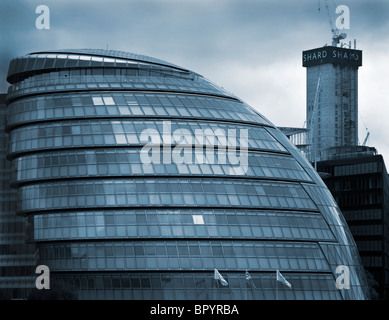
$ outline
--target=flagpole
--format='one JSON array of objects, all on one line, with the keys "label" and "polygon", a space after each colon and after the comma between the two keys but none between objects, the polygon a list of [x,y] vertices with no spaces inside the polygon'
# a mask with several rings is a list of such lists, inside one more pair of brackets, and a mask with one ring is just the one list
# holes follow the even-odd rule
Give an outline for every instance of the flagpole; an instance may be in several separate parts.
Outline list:
[{"label": "flagpole", "polygon": [[[219,285],[220,277],[216,279],[216,286],[215,295],[214,299],[217,300],[219,288]],[[216,268],[215,271],[216,273]]]},{"label": "flagpole", "polygon": [[278,300],[278,282],[276,279],[276,300]]},{"label": "flagpole", "polygon": [[213,292],[213,299],[216,300],[217,300],[217,295],[218,285],[218,281],[220,280],[216,280],[216,284],[215,289]]},{"label": "flagpole", "polygon": [[248,270],[246,269],[245,277],[246,279],[245,283],[246,287],[246,299],[244,300],[248,300],[248,282],[247,284],[248,281],[247,276]]},{"label": "flagpole", "polygon": [[277,270],[276,272],[276,300],[278,300],[278,285],[277,274]]},{"label": "flagpole", "polygon": [[[249,285],[251,289],[253,289],[253,285],[252,281],[253,281],[250,274],[249,274],[247,269],[246,268],[245,276],[246,280],[245,285],[246,283],[246,300],[248,300],[248,291],[249,291],[248,289]],[[253,293],[253,297],[255,296]]]}]

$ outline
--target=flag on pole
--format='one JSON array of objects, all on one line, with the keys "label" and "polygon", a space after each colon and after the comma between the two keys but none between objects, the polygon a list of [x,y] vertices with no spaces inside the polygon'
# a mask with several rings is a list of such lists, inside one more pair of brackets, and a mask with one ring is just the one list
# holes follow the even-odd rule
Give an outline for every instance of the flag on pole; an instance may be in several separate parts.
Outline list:
[{"label": "flag on pole", "polygon": [[228,283],[219,272],[215,267],[214,272],[214,279],[216,280],[220,280],[221,284],[224,286],[228,286]]},{"label": "flag on pole", "polygon": [[250,284],[251,285],[255,288],[256,288],[252,278],[248,271],[246,270],[245,274],[246,282],[247,280]]},{"label": "flag on pole", "polygon": [[277,268],[276,275],[276,280],[281,282],[290,288],[292,287],[291,285],[284,277],[279,271]]}]

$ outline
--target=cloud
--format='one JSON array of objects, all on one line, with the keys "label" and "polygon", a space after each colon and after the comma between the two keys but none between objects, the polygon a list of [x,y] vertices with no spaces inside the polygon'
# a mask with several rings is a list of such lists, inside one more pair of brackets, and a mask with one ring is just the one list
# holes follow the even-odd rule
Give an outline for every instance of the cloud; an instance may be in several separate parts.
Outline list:
[{"label": "cloud", "polygon": [[[2,92],[7,87],[4,78],[10,58],[38,50],[68,48],[106,48],[126,51],[153,56],[193,70],[201,74],[235,94],[260,111],[276,125],[289,126],[302,125],[305,119],[305,70],[301,64],[301,51],[318,47],[331,43],[331,31],[323,0],[318,11],[318,1],[306,0],[244,0],[114,0],[110,1],[94,0],[69,0],[65,1],[45,0],[50,9],[51,30],[39,30],[35,29],[35,7],[43,3],[39,0],[3,0],[0,4],[0,24],[4,32],[1,40],[0,83]],[[387,13],[389,9],[389,2],[385,0],[355,1],[343,0],[342,4],[349,5],[351,29],[347,31],[347,41],[357,39],[357,46],[364,51],[364,65],[360,68],[359,85],[360,110],[371,131],[371,142],[375,141],[379,150],[384,150],[389,129],[383,122],[386,117],[387,104],[385,83],[389,64],[386,60],[389,42]],[[335,8],[332,1],[328,1],[332,18],[335,23]]]}]

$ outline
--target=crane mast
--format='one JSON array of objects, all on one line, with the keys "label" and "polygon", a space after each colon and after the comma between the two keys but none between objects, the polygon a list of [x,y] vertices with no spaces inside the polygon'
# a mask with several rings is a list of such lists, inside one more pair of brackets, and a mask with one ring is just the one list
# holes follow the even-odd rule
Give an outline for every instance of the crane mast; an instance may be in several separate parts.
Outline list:
[{"label": "crane mast", "polygon": [[[335,47],[340,43],[340,40],[342,40],[346,38],[347,36],[347,34],[343,33],[339,33],[339,29],[335,26],[332,20],[327,0],[324,0],[325,7],[327,12],[329,22],[331,31],[332,33],[332,46],[336,46]],[[319,6],[320,4],[320,0],[319,1]],[[320,12],[320,7],[319,10]]]}]

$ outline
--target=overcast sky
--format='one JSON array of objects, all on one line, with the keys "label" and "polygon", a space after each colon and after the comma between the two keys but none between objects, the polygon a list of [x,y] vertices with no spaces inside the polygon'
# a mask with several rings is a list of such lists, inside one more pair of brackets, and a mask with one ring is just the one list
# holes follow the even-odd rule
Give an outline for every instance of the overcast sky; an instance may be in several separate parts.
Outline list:
[{"label": "overcast sky", "polygon": [[[331,44],[331,33],[327,12],[324,6],[324,0],[310,0],[87,0],[0,0],[0,23],[1,27],[0,50],[0,83],[1,91],[7,90],[5,79],[10,59],[34,51],[50,49],[83,48],[96,48],[120,50],[151,56],[165,60],[197,72],[236,95],[259,111],[277,126],[303,126],[305,119],[306,95],[306,70],[302,66],[301,51]],[[357,49],[363,50],[363,65],[359,70],[359,141],[363,141],[366,135],[365,124],[371,133],[367,144],[375,147],[389,162],[389,103],[387,95],[389,80],[389,0],[327,0],[334,23],[337,17],[334,9],[339,5],[347,5],[350,10],[350,29],[345,31],[348,35],[346,41],[357,39]],[[50,8],[50,30],[38,30],[34,24],[38,16],[35,12],[36,7],[43,4]]]}]

